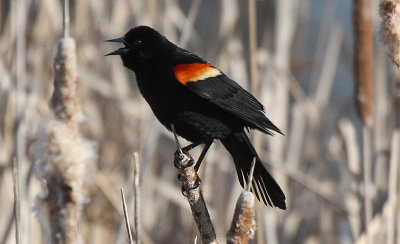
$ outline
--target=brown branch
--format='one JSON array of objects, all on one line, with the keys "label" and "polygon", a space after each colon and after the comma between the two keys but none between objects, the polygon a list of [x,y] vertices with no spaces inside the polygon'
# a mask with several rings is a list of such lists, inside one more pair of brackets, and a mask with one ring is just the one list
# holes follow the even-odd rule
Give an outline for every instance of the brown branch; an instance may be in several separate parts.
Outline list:
[{"label": "brown branch", "polygon": [[181,176],[182,182],[183,191],[188,201],[191,208],[192,214],[196,223],[201,237],[204,244],[213,243],[218,243],[213,225],[211,221],[210,216],[201,191],[200,186],[196,186],[199,179],[197,174],[194,168],[195,165],[192,158],[189,154],[182,152],[180,149],[179,141],[178,141],[174,127],[172,126],[177,145],[178,150],[175,154],[175,164],[177,167]]},{"label": "brown branch", "polygon": [[218,243],[213,225],[212,224],[209,213],[199,186],[194,189],[196,182],[198,176],[194,168],[194,165],[187,167],[191,160],[193,160],[189,155],[185,154],[179,154],[179,158],[178,162],[179,166],[180,166],[178,170],[182,177],[182,184],[194,218],[201,236],[203,243]]}]

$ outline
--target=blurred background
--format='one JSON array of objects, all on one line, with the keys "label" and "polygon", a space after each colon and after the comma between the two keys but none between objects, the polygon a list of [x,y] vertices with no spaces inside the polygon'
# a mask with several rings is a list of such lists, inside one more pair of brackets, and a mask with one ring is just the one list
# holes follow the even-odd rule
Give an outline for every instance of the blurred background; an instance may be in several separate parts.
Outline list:
[{"label": "blurred background", "polygon": [[[138,91],[134,73],[124,68],[119,57],[103,57],[119,46],[103,41],[122,36],[133,26],[149,25],[165,35],[171,41],[203,57],[250,91],[264,104],[267,116],[286,134],[272,137],[256,132],[250,132],[257,151],[286,193],[288,209],[283,211],[256,203],[257,229],[253,243],[368,243],[385,243],[392,238],[400,243],[398,168],[393,166],[398,163],[399,143],[391,137],[399,122],[399,108],[396,104],[395,85],[399,78],[396,67],[387,56],[378,31],[381,23],[378,0],[371,0],[371,11],[374,46],[373,66],[374,96],[370,102],[375,106],[372,125],[363,125],[355,107],[353,10],[352,0],[255,0],[255,16],[249,16],[249,0],[114,0],[70,0],[70,34],[76,41],[77,55],[78,97],[82,112],[81,132],[95,147],[96,159],[88,167],[86,175],[86,198],[80,228],[84,243],[127,243],[119,190],[125,188],[129,211],[133,210],[133,152],[139,152],[140,170],[142,243],[190,243],[198,233],[188,204],[183,195],[173,163],[173,154],[176,148],[172,134],[161,126]],[[12,167],[14,157],[18,159],[19,169],[22,243],[46,243],[38,215],[38,197],[44,192],[41,182],[34,174],[35,143],[40,122],[51,113],[49,106],[54,80],[53,64],[58,40],[62,35],[63,15],[62,0],[1,0],[0,8],[0,243],[15,243]],[[237,198],[241,191],[231,157],[218,141],[212,145],[200,170],[203,191],[218,238],[223,241],[229,228]],[[256,35],[250,33],[249,21],[256,20]],[[254,52],[250,52],[250,39],[255,40]],[[197,149],[192,154],[196,159],[201,149]],[[392,168],[397,172],[389,177]],[[389,202],[389,188],[393,192]]]}]

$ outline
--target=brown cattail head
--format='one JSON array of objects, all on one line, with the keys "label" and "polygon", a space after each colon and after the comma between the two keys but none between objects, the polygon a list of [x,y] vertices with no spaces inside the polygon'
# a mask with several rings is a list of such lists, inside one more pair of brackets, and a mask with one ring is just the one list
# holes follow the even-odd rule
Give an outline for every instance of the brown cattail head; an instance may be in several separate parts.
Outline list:
[{"label": "brown cattail head", "polygon": [[39,204],[38,208],[41,219],[50,230],[50,243],[77,243],[79,239],[78,229],[81,210],[86,196],[84,188],[84,184],[87,172],[86,171],[87,165],[94,161],[93,144],[74,133],[69,125],[61,121],[54,119],[49,119],[42,122],[39,131],[35,148],[35,156],[37,163],[35,170],[38,177],[44,184],[45,191],[43,195],[39,197]]},{"label": "brown cattail head", "polygon": [[58,49],[54,64],[55,73],[54,88],[54,92],[51,101],[51,105],[54,115],[42,122],[40,126],[35,147],[35,160],[37,163],[35,170],[38,177],[43,182],[45,193],[39,197],[39,201],[38,212],[44,229],[48,234],[49,243],[80,243],[79,226],[80,215],[83,204],[85,200],[85,194],[84,185],[87,165],[95,160],[93,144],[88,141],[80,135],[78,128],[78,119],[80,116],[80,110],[78,100],[76,96],[77,79],[76,78],[76,61],[75,42],[71,37],[61,38],[58,44]]},{"label": "brown cattail head", "polygon": [[243,191],[240,196],[237,202],[230,230],[227,234],[227,243],[234,244],[244,243],[248,243],[249,239],[253,238],[255,231],[254,208],[254,194],[248,191]]},{"label": "brown cattail head", "polygon": [[389,50],[388,54],[394,63],[399,67],[400,65],[400,0],[386,0],[380,4],[380,14],[382,18],[381,32],[383,40]]},{"label": "brown cattail head", "polygon": [[[380,14],[383,20],[381,27],[381,32],[382,38],[388,49],[388,55],[397,66],[399,69],[400,65],[400,0],[386,0],[380,4]],[[398,75],[393,85],[394,86],[392,90],[395,103],[395,110],[396,128],[400,128],[400,83]]]},{"label": "brown cattail head", "polygon": [[374,108],[373,85],[373,38],[371,12],[371,0],[354,0],[353,5],[354,11],[353,15],[355,39],[354,48],[354,60],[355,82],[355,96],[357,112],[364,125],[372,126],[373,122]]},{"label": "brown cattail head", "polygon": [[51,107],[57,119],[65,121],[72,124],[76,124],[80,115],[80,107],[76,95],[77,78],[76,71],[76,64],[77,66],[76,57],[75,42],[73,38],[65,37],[59,40],[57,53],[54,64],[55,75],[54,86],[54,91],[51,100]]}]

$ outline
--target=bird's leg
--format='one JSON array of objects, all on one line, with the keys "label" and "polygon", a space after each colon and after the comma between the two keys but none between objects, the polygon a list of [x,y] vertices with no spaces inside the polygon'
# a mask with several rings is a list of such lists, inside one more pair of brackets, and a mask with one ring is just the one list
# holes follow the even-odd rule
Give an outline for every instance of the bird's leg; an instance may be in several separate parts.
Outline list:
[{"label": "bird's leg", "polygon": [[[180,152],[179,148],[178,148],[174,155],[175,155],[175,157],[174,164],[176,168],[181,167],[177,165],[177,162],[179,162],[179,157],[181,153],[181,151],[188,154],[190,150],[194,149],[195,147],[199,146],[199,145],[204,143],[203,141],[199,141],[191,144],[183,148],[182,147]],[[194,163],[193,159],[189,164],[186,165],[186,167],[189,167],[193,165]],[[178,174],[178,179],[180,179],[179,176]]]},{"label": "bird's leg", "polygon": [[[182,174],[185,174],[186,170],[188,170],[194,172],[196,179],[195,177],[195,182],[188,187],[185,183],[182,184],[181,191],[183,195],[187,197],[187,192],[191,190],[193,190],[199,187],[201,182],[201,180],[193,166],[195,163],[193,159],[188,153],[184,152],[184,154],[182,154],[177,150],[174,155],[174,163],[175,167],[181,172],[178,175],[178,180],[183,181],[183,177]],[[193,169],[188,169],[189,167],[193,167]]]},{"label": "bird's leg", "polygon": [[198,171],[202,161],[204,158],[212,143],[212,141],[208,142],[206,142],[205,146],[202,151],[194,167],[196,172]]},{"label": "bird's leg", "polygon": [[181,149],[185,152],[188,152],[198,146],[206,142],[202,141],[198,141],[200,142],[195,142]]},{"label": "bird's leg", "polygon": [[[212,143],[212,141],[210,141],[205,143],[205,146],[202,151],[194,167],[196,174],[196,181],[194,185],[189,189],[185,189],[182,184],[182,186],[181,190],[183,195],[186,196],[186,191],[195,189],[200,186],[201,182],[201,180],[197,173],[201,164],[201,163],[210,147]],[[178,174],[178,180],[182,181],[182,177],[181,174]],[[194,143],[190,145],[189,146],[196,144]],[[185,151],[185,148],[182,149]]]},{"label": "bird's leg", "polygon": [[[202,151],[194,167],[194,168],[196,172],[197,173],[201,164],[201,163],[205,156],[212,143],[212,141],[210,141],[205,143],[205,146]],[[182,181],[182,177],[179,173],[177,177],[179,181]],[[185,152],[186,152],[185,148],[181,149]],[[190,145],[189,146],[196,144],[194,143]],[[201,183],[199,182],[198,182],[199,184]],[[191,165],[193,165],[192,163]]]}]

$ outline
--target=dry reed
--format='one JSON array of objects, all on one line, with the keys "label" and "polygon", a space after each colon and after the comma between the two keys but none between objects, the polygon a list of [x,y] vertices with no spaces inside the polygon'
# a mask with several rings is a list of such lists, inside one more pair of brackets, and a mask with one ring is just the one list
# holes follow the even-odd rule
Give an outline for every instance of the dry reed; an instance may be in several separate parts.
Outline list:
[{"label": "dry reed", "polygon": [[[172,135],[160,126],[146,103],[139,94],[133,75],[124,68],[118,59],[106,60],[101,56],[109,51],[103,40],[125,33],[131,27],[144,24],[152,26],[174,41],[202,56],[244,87],[251,87],[246,83],[250,78],[249,39],[249,18],[256,18],[255,66],[259,83],[256,94],[265,107],[267,116],[285,132],[285,136],[259,136],[259,156],[268,164],[287,195],[289,209],[282,212],[262,206],[255,200],[257,223],[255,243],[311,243],[338,243],[345,242],[366,243],[364,209],[363,154],[368,153],[371,157],[371,176],[370,185],[373,215],[369,225],[373,242],[382,243],[400,240],[399,209],[399,197],[393,202],[394,191],[399,192],[390,170],[397,160],[391,159],[399,150],[392,141],[394,129],[400,126],[399,79],[383,57],[386,51],[377,44],[372,68],[375,79],[375,120],[371,128],[370,152],[364,152],[362,141],[362,129],[352,105],[356,99],[351,87],[353,65],[350,54],[356,51],[350,44],[351,21],[349,5],[339,5],[337,1],[255,1],[255,15],[248,16],[248,1],[224,0],[218,5],[212,0],[186,2],[177,0],[117,1],[96,0],[96,5],[88,0],[80,0],[71,5],[71,23],[69,33],[75,37],[79,89],[75,92],[85,116],[75,114],[81,133],[97,143],[99,156],[90,169],[93,181],[88,184],[79,230],[84,243],[114,243],[125,238],[125,226],[120,224],[123,216],[118,189],[132,189],[131,153],[136,150],[141,156],[141,238],[143,243],[189,243],[198,235],[190,209],[175,179],[176,171],[170,162],[171,154],[175,150]],[[41,233],[36,211],[32,211],[38,193],[42,192],[41,184],[32,175],[31,162],[35,159],[39,123],[45,119],[49,125],[62,123],[56,115],[49,117],[48,98],[53,90],[48,81],[53,80],[52,63],[54,44],[62,33],[62,5],[60,1],[0,1],[0,154],[0,205],[5,214],[0,220],[0,243],[16,243],[13,208],[12,162],[16,154],[20,165],[21,242],[43,243],[50,232],[49,224]],[[216,142],[210,149],[199,172],[203,180],[202,187],[217,236],[224,236],[231,223],[236,200],[242,189],[237,182],[231,159],[222,146]],[[391,3],[383,15],[385,20],[383,27],[396,23],[397,1],[383,1],[383,5]],[[398,55],[396,29],[392,29],[394,35],[386,40],[389,57],[393,60]],[[63,126],[62,141],[69,140],[75,146],[67,129]],[[59,108],[76,105],[72,102],[58,104]],[[395,222],[394,229],[389,229],[386,223],[393,222],[392,216]],[[132,194],[127,194],[128,206],[133,202]],[[59,155],[67,160],[73,153]],[[375,17],[377,7],[370,10]],[[53,149],[65,147],[51,144]],[[195,149],[191,155],[200,154]],[[69,113],[57,111],[60,115]]]},{"label": "dry reed", "polygon": [[359,117],[363,124],[363,166],[364,188],[364,209],[367,237],[367,242],[371,244],[370,227],[369,223],[371,222],[373,213],[373,202],[371,190],[372,183],[371,180],[372,165],[371,158],[371,127],[373,126],[374,112],[373,82],[374,78],[373,67],[373,38],[372,29],[371,2],[370,0],[353,0],[353,15],[355,39],[354,46],[354,56],[355,94],[356,106]]}]

